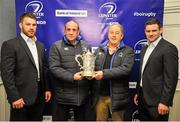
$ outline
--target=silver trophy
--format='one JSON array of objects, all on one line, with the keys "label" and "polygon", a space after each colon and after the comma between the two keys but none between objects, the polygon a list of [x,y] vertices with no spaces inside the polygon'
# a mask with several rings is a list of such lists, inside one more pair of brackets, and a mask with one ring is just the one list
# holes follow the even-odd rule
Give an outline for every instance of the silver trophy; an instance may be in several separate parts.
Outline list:
[{"label": "silver trophy", "polygon": [[[95,63],[95,59],[96,59],[95,55],[88,50],[86,51],[81,55],[79,54],[75,56],[75,59],[78,64],[83,71],[83,76],[86,77],[93,77],[94,73]],[[78,61],[79,58],[82,59],[83,65],[81,65],[79,59]]]}]

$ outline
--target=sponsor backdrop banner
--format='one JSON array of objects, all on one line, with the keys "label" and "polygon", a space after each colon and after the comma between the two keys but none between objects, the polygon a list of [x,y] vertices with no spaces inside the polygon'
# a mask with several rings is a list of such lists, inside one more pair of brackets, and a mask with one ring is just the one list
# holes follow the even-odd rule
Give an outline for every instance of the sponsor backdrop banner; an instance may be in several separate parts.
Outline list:
[{"label": "sponsor backdrop banner", "polygon": [[[117,21],[121,23],[124,27],[124,34],[125,32],[124,42],[135,50],[135,64],[133,70],[132,76],[130,79],[130,88],[135,88],[136,82],[138,79],[138,75],[139,55],[141,48],[147,43],[145,38],[144,29],[144,24],[147,19],[153,17],[157,17],[162,23],[163,21],[164,0],[103,0],[98,1],[96,0],[16,0],[16,18],[17,26],[18,28],[18,24],[20,15],[24,12],[33,12],[37,17],[37,22],[38,26],[37,33],[37,38],[42,42],[43,42],[47,50],[47,54],[52,43],[56,41],[61,39],[64,34],[64,26],[65,22],[72,19],[76,20],[79,24],[82,38],[87,41],[90,46],[94,49],[107,38],[107,30],[109,25]],[[19,27],[16,32],[19,33]],[[135,109],[131,108],[132,112]]]}]

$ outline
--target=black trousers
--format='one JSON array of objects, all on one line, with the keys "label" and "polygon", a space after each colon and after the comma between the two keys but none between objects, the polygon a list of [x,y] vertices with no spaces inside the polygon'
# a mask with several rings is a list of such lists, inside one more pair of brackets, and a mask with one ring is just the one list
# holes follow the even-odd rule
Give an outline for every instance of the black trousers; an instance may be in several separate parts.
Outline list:
[{"label": "black trousers", "polygon": [[[55,121],[66,121],[72,119],[74,119],[76,121],[81,121],[86,120],[85,116],[86,110],[86,104],[84,104],[80,106],[73,105],[57,104],[56,113],[54,120],[55,118]],[[75,118],[72,118],[73,117]]]},{"label": "black trousers", "polygon": [[[20,109],[16,109],[12,108],[12,106],[11,104],[10,117],[10,121],[42,121],[43,117],[44,103],[45,105],[44,95],[40,86],[39,84],[38,89],[38,94],[34,104],[30,105],[26,105],[22,108]],[[31,97],[30,95],[29,97]]]},{"label": "black trousers", "polygon": [[144,99],[143,93],[141,88],[141,90],[139,94],[139,98],[138,102],[139,102],[138,104],[139,118],[141,121],[168,121],[169,115],[170,114],[163,115],[159,115],[158,112],[158,106],[151,106],[147,105],[146,101]]},{"label": "black trousers", "polygon": [[36,103],[34,104],[29,106],[25,106],[21,109],[15,109],[11,107],[10,117],[10,121],[42,121],[43,117],[43,106],[45,106],[41,103]]}]

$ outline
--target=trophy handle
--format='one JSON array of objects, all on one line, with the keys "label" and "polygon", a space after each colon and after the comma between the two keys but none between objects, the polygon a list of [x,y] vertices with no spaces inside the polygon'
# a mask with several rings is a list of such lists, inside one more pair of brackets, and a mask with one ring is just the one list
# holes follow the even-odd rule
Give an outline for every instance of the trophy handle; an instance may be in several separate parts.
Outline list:
[{"label": "trophy handle", "polygon": [[80,63],[78,59],[80,57],[83,61],[83,59],[82,55],[79,54],[75,56],[75,59],[78,64],[79,67],[80,65],[80,69],[83,69],[83,67]]}]

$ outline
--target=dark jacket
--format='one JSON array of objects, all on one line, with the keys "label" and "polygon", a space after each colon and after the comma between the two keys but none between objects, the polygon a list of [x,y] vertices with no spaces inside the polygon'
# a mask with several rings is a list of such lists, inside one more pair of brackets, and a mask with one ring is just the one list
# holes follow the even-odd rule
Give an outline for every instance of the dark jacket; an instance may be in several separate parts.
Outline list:
[{"label": "dark jacket", "polygon": [[34,60],[33,59],[32,55],[24,39],[20,36],[18,37],[4,42],[1,49],[1,74],[5,89],[7,94],[7,98],[9,102],[10,103],[21,98],[23,98],[26,104],[26,105],[30,105],[34,103],[38,93],[38,84],[42,91],[43,91],[41,95],[42,99],[40,100],[44,101],[44,93],[47,89],[48,90],[46,78],[47,68],[45,57],[45,50],[43,46],[40,42],[36,41],[36,43],[38,54],[39,61],[40,77],[40,82],[36,82],[38,81],[38,75]]},{"label": "dark jacket", "polygon": [[129,102],[129,95],[128,91],[129,87],[129,83],[128,79],[133,65],[134,63],[134,54],[133,49],[127,46],[126,47],[122,41],[119,47],[115,52],[112,57],[110,64],[110,69],[105,69],[103,68],[106,57],[107,49],[107,45],[108,41],[107,41],[103,43],[100,48],[97,49],[95,53],[97,57],[96,62],[96,71],[102,70],[103,72],[103,79],[102,81],[95,81],[93,86],[94,90],[94,103],[95,105],[100,95],[100,90],[99,92],[101,82],[104,80],[109,80],[110,89],[110,95],[112,104],[111,107],[112,111],[118,111],[126,108]]},{"label": "dark jacket", "polygon": [[79,41],[75,46],[71,45],[68,40],[63,39],[54,43],[51,47],[49,54],[49,63],[50,69],[55,81],[56,81],[56,93],[57,103],[63,104],[76,105],[82,105],[85,101],[89,93],[89,86],[90,88],[89,82],[88,80],[74,81],[73,78],[74,74],[80,71],[80,68],[75,60],[75,56],[78,54],[82,54],[83,50],[87,49],[88,48],[86,43],[84,41],[80,40]]},{"label": "dark jacket", "polygon": [[[162,38],[157,45],[149,57],[145,66],[142,76],[142,85],[143,85],[142,89],[144,98],[147,105],[152,106],[158,106],[159,103],[162,103],[168,106],[172,106],[173,99],[176,88],[177,83],[178,79],[178,51],[176,47],[172,44]],[[142,49],[141,54],[140,71],[141,73],[142,67],[142,63],[147,47],[146,45],[146,47]],[[139,90],[140,86],[140,82],[138,82],[137,87]]]}]

